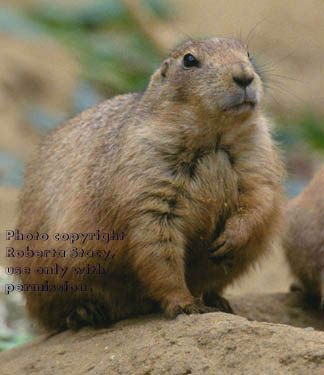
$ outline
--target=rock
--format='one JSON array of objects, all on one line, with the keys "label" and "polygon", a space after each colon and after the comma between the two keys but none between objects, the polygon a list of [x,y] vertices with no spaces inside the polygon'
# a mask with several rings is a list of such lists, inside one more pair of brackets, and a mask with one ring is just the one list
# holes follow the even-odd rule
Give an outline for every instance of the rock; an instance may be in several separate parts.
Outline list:
[{"label": "rock", "polygon": [[[282,324],[251,321],[242,316],[219,313],[212,313],[202,315],[180,316],[175,320],[167,320],[159,315],[152,315],[122,321],[106,329],[96,330],[85,328],[76,333],[69,331],[54,335],[44,335],[29,343],[0,354],[1,374],[5,375],[26,374],[34,374],[71,375],[75,374],[104,375],[109,374],[154,375],[167,374],[172,375],[199,374],[243,374],[248,375],[259,374],[322,374],[324,363],[324,332],[306,329],[297,328]],[[322,327],[319,316],[309,316],[299,304],[301,301],[296,294],[271,294],[233,297],[230,300],[237,313],[247,316],[251,319],[265,320],[273,318],[275,322],[283,321],[288,315],[291,324],[307,327]]]}]

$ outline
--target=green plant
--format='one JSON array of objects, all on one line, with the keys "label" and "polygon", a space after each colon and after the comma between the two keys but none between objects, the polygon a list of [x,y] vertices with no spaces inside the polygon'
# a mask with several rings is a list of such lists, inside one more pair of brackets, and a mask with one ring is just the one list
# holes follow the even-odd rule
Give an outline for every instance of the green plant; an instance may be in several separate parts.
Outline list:
[{"label": "green plant", "polygon": [[[145,87],[149,76],[161,59],[161,51],[145,34],[139,27],[133,15],[125,5],[120,0],[97,0],[85,5],[74,8],[56,4],[52,2],[44,2],[29,11],[27,15],[29,19],[40,27],[47,33],[67,46],[81,62],[83,78],[96,86],[106,95],[111,95],[121,92],[139,90]],[[150,9],[156,17],[163,19],[169,17],[168,7],[155,0],[147,0],[142,2],[142,6]]]}]

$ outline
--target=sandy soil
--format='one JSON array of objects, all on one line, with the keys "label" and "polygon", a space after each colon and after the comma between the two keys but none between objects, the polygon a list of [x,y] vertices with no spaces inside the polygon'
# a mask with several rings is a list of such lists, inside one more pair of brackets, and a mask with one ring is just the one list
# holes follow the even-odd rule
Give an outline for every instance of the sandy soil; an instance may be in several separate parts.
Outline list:
[{"label": "sandy soil", "polygon": [[[77,374],[102,375],[106,374],[163,375],[183,375],[188,374],[201,375],[246,374],[244,375],[281,374],[303,375],[308,374],[323,375],[324,347],[324,333],[315,330],[312,326],[323,329],[323,319],[302,309],[296,296],[283,294],[262,294],[231,298],[231,302],[240,316],[220,313],[187,316],[181,315],[176,320],[168,321],[157,315],[122,321],[107,329],[96,330],[83,329],[77,333],[68,331],[54,336],[42,336],[28,344],[0,354],[1,374],[5,375],[24,374],[50,374],[54,375]],[[262,323],[256,320],[267,321],[267,318],[277,323]],[[286,325],[287,323],[304,328],[296,328]]]}]

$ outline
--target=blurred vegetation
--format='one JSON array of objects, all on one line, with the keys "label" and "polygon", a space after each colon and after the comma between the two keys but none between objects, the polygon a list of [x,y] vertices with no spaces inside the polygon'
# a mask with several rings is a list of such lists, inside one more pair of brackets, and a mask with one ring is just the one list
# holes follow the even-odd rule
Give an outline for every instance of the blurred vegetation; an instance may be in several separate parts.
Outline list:
[{"label": "blurred vegetation", "polygon": [[[33,333],[32,333],[27,319],[23,301],[19,294],[12,294],[9,296],[5,295],[0,302],[0,351],[6,350],[29,341],[33,338]],[[9,282],[8,277],[4,272],[0,272],[0,284],[3,288],[5,284]]]},{"label": "blurred vegetation", "polygon": [[[139,90],[145,87],[150,74],[160,61],[161,55],[157,49],[138,28],[136,21],[124,5],[119,0],[98,0],[90,4],[81,6],[76,9],[52,3],[45,3],[33,9],[26,16],[35,24],[46,32],[64,43],[79,59],[82,66],[84,79],[96,85],[105,94],[111,95],[121,92]],[[142,5],[150,8],[158,17],[167,17],[169,13],[165,2],[154,0],[145,0]]]},{"label": "blurred vegetation", "polygon": [[296,122],[296,126],[299,133],[299,136],[311,145],[312,148],[316,150],[324,150],[324,127],[323,118],[313,112],[305,111],[299,117]]},{"label": "blurred vegetation", "polygon": [[315,112],[308,109],[300,111],[298,117],[292,120],[288,120],[284,118],[278,119],[278,123],[280,124],[279,128],[277,131],[276,137],[279,142],[284,144],[288,150],[293,147],[297,146],[300,142],[304,142],[309,145],[310,148],[319,151],[324,151],[324,124],[323,117]]},{"label": "blurred vegetation", "polygon": [[[62,44],[79,60],[82,69],[80,83],[73,99],[74,103],[74,109],[72,115],[85,109],[108,97],[121,93],[141,90],[146,87],[151,74],[158,65],[163,57],[163,52],[154,42],[154,38],[148,38],[146,32],[142,30],[133,14],[121,0],[93,0],[82,3],[77,6],[53,2],[49,0],[40,0],[35,6],[22,10],[15,8],[1,7],[0,18],[0,31],[4,31],[27,38],[49,37]],[[288,149],[302,139],[309,143],[310,147],[324,151],[324,127],[322,118],[311,112],[302,110],[298,118],[288,121],[282,118],[277,121],[280,125],[277,137]],[[149,0],[140,0],[141,6],[160,21],[168,20],[175,12],[175,5],[171,1]],[[29,114],[32,123],[38,128],[46,131],[64,120],[59,114],[55,116],[44,111],[40,108],[32,108]]]},{"label": "blurred vegetation", "polygon": [[[105,95],[112,95],[123,92],[140,90],[147,84],[149,76],[159,63],[162,56],[156,45],[149,40],[138,25],[131,12],[118,0],[97,0],[75,7],[49,1],[42,2],[25,12],[10,8],[1,9],[0,28],[25,37],[36,37],[49,36],[62,43],[77,57],[81,64],[83,79],[96,87]],[[152,0],[142,0],[143,6],[148,8],[149,12],[162,20],[171,16],[170,8],[166,1]]]}]

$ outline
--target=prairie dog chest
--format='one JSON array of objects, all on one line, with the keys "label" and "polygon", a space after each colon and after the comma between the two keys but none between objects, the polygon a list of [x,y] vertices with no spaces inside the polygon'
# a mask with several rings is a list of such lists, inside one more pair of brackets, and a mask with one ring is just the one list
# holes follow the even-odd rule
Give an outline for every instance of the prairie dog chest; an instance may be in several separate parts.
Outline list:
[{"label": "prairie dog chest", "polygon": [[226,150],[221,148],[218,151],[209,153],[199,158],[190,164],[190,169],[182,179],[182,188],[185,192],[184,196],[180,201],[183,211],[183,215],[187,217],[191,217],[195,223],[195,232],[212,233],[217,225],[219,219],[228,215],[236,209],[238,201],[239,179],[234,167],[230,153]]}]

